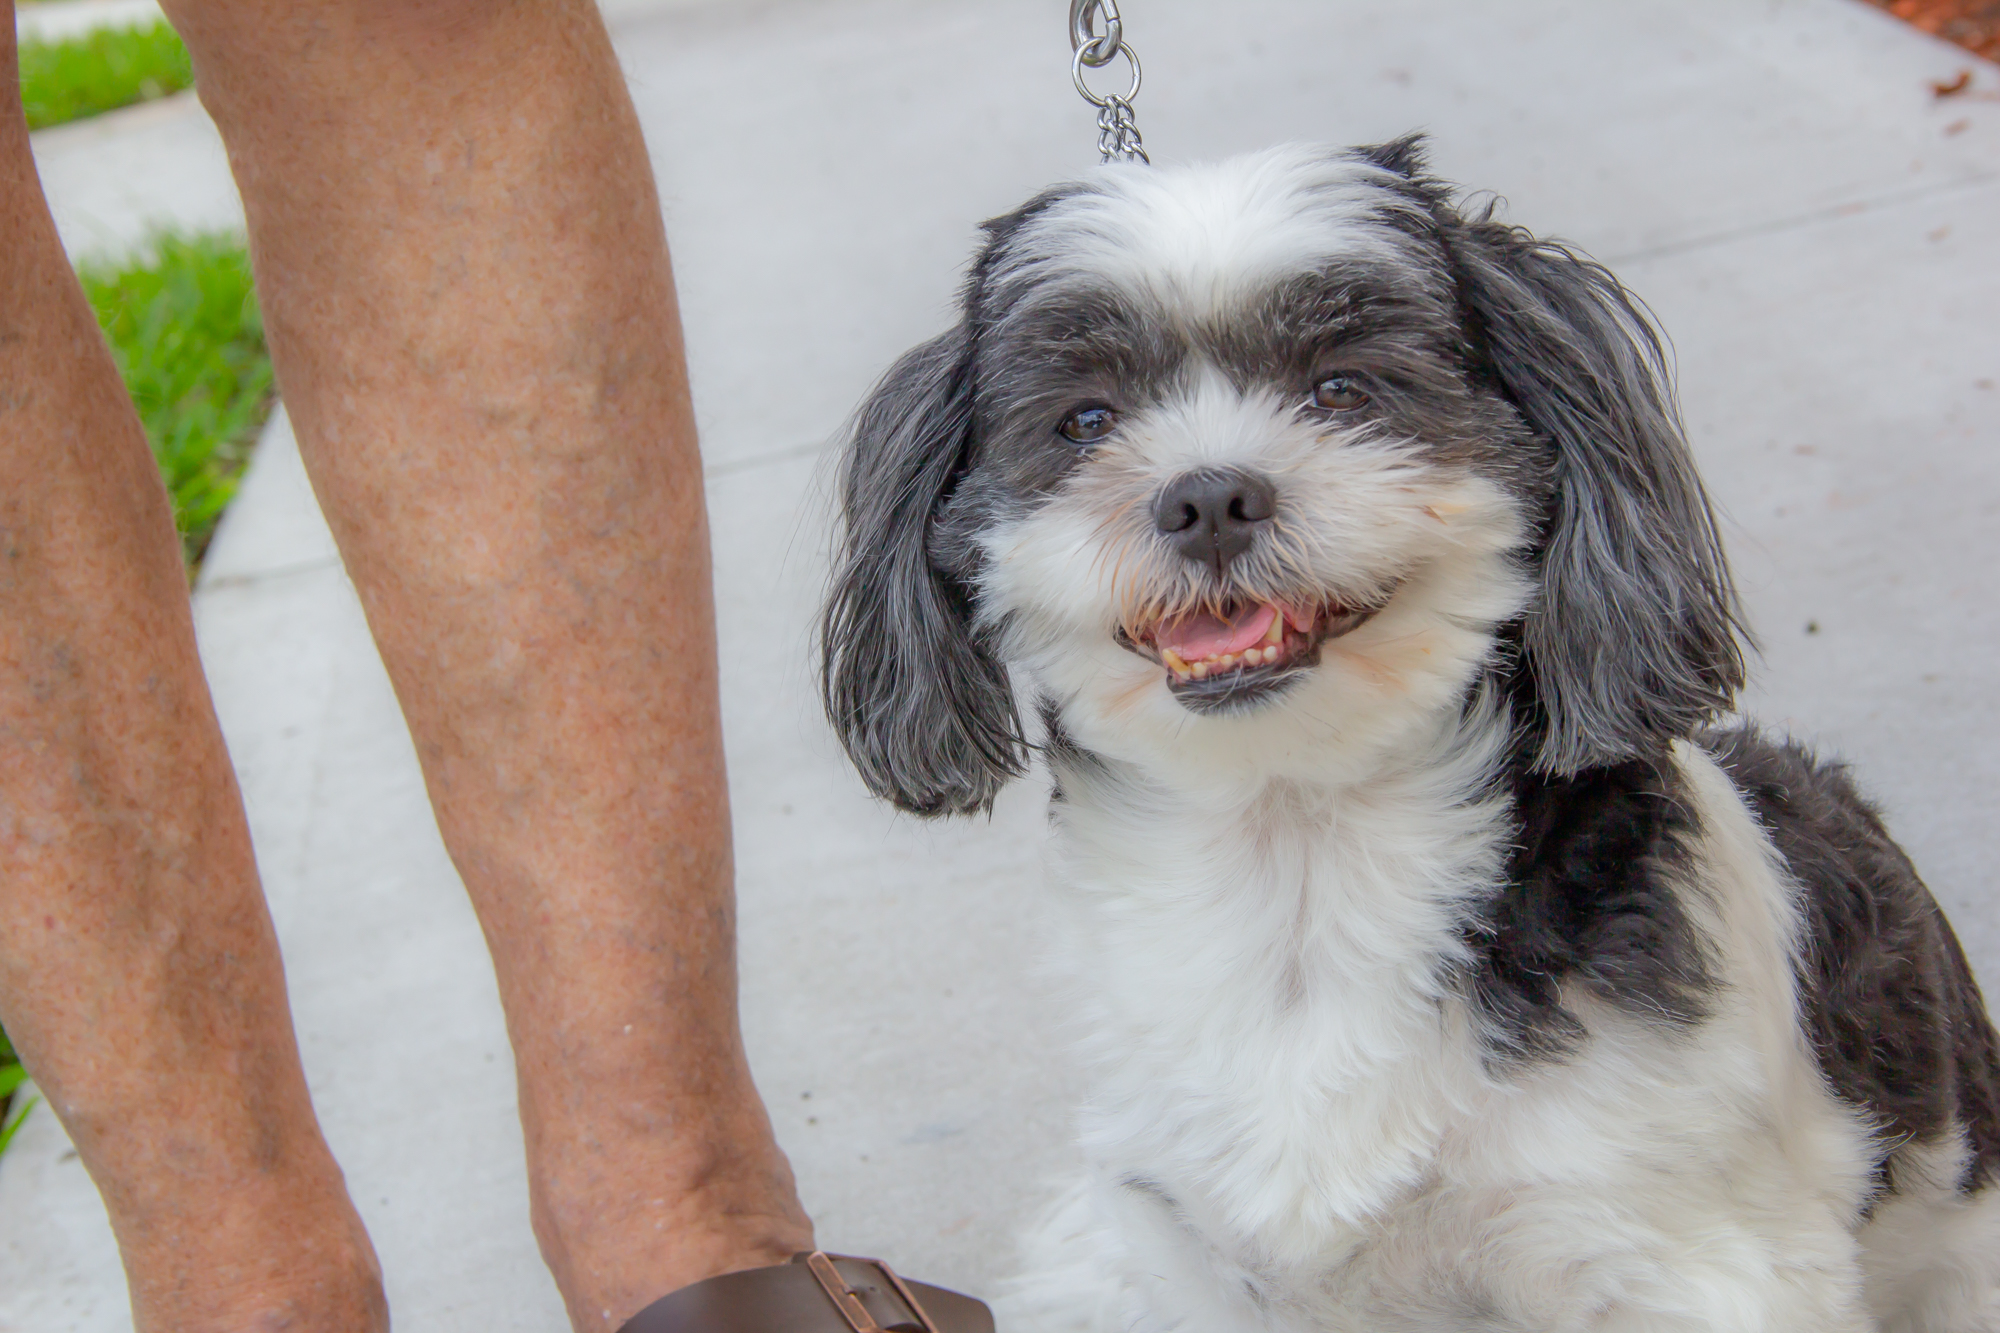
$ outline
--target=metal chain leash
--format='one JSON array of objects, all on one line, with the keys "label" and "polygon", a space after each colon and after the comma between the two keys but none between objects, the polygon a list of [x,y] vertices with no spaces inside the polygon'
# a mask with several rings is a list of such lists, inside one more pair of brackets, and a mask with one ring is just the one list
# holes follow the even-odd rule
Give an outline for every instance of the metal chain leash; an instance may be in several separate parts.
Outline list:
[{"label": "metal chain leash", "polygon": [[[1132,102],[1141,88],[1142,70],[1135,50],[1123,40],[1123,27],[1116,0],[1071,0],[1070,27],[1074,55],[1072,64],[1073,80],[1080,95],[1098,109],[1098,145],[1102,162],[1131,161],[1150,164],[1137,124]],[[1092,92],[1085,79],[1085,68],[1100,68],[1114,61],[1122,52],[1131,67],[1131,84],[1124,94],[1099,94]],[[1095,21],[1101,10],[1105,31],[1095,32]]]}]

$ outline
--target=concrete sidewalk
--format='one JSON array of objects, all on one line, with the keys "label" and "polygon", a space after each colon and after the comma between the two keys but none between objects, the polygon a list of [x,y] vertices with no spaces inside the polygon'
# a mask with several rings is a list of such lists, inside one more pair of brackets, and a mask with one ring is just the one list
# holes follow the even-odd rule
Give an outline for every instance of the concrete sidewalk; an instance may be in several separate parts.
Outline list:
[{"label": "concrete sidewalk", "polygon": [[[2000,907],[1988,884],[2000,766],[2000,602],[1990,590],[2000,533],[2000,72],[1851,0],[1245,0],[1130,0],[1127,32],[1147,62],[1139,118],[1156,159],[1206,158],[1289,138],[1361,142],[1428,127],[1444,174],[1506,195],[1513,219],[1585,245],[1648,298],[1677,343],[1685,408],[1766,650],[1752,707],[1851,756],[1957,923],[1990,990],[2000,984]],[[1062,5],[1048,0],[846,0],[631,4],[613,22],[654,155],[675,248],[708,466],[741,897],[746,1030],[760,1081],[827,1245],[891,1255],[906,1272],[979,1290],[1010,1265],[1010,1237],[1067,1160],[1068,1080],[1031,980],[1032,906],[1041,828],[1039,783],[1017,787],[991,821],[938,828],[894,817],[865,799],[816,715],[807,648],[821,570],[823,445],[893,356],[941,327],[977,222],[1094,161],[1091,115],[1069,87]],[[385,1262],[399,1329],[554,1330],[565,1323],[528,1231],[508,1050],[480,937],[431,821],[409,741],[280,417],[221,533],[195,600],[204,651],[249,808],[317,1104]],[[241,222],[213,130],[187,98],[37,136],[37,153],[68,244],[77,252],[137,245],[148,221]],[[96,1197],[51,1115],[38,1111],[0,1167],[0,1331],[95,1333],[129,1327],[116,1259]],[[1974,93],[1939,101],[1928,84],[1971,67]]]}]

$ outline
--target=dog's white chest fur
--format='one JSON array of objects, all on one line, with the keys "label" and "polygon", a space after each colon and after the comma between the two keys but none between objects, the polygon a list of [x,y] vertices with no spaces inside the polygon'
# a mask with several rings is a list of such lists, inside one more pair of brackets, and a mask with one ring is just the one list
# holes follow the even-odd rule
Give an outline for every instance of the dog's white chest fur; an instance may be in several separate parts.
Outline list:
[{"label": "dog's white chest fur", "polygon": [[[1464,921],[1501,874],[1510,826],[1503,798],[1465,799],[1482,755],[1466,746],[1456,763],[1386,777],[1344,794],[1279,783],[1232,800],[1224,789],[1094,805],[1088,778],[1058,808],[1065,916],[1060,952],[1093,1085],[1080,1124],[1091,1174],[1035,1244],[1031,1277],[1004,1311],[1028,1329],[1257,1330],[1675,1327],[1863,1328],[1848,1222],[1863,1185],[1852,1123],[1823,1092],[1796,1042],[1787,978],[1724,1002],[1697,1030],[1669,1034],[1576,996],[1590,1035],[1570,1059],[1516,1071],[1493,1067],[1463,987]],[[1739,805],[1710,781],[1704,803],[1724,830],[1703,839],[1714,883],[1734,904],[1706,913],[1729,971],[1784,962],[1789,927],[1783,898]],[[1688,1276],[1706,1263],[1718,1267],[1712,1296]],[[1746,1215],[1738,1190],[1761,1201]]]},{"label": "dog's white chest fur", "polygon": [[1084,1129],[1093,1157],[1133,1179],[1133,1193],[1158,1213],[1197,1216],[1204,1231],[1240,1246],[1247,1266],[1323,1260],[1359,1222],[1417,1188],[1480,1080],[1478,1050],[1448,976],[1468,902],[1497,874],[1499,803],[1450,805],[1449,785],[1407,777],[1361,796],[1277,783],[1253,793],[1163,794],[1140,828],[1127,810],[1069,803],[1058,820],[1072,913],[1067,960],[1084,1002],[1079,1015],[1096,1082]]}]

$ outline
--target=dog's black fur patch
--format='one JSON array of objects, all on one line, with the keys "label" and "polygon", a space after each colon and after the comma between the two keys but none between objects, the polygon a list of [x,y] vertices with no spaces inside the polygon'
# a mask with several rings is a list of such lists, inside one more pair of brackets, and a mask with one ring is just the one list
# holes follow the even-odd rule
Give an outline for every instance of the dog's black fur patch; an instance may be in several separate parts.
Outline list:
[{"label": "dog's black fur patch", "polygon": [[1820,761],[1802,746],[1772,740],[1747,727],[1702,738],[1746,795],[1801,889],[1803,939],[1798,965],[1802,1017],[1824,1075],[1840,1097],[1871,1112],[1881,1127],[1885,1159],[1878,1169],[1878,1188],[1892,1185],[1894,1148],[1933,1143],[1956,1125],[1962,1127],[1970,1153],[1958,1187],[1967,1193],[2000,1174],[2000,1044],[1962,950],[1938,906],[1901,849],[1891,840],[1877,811],[1858,793],[1844,766]]},{"label": "dog's black fur patch", "polygon": [[1699,933],[1681,905],[1682,866],[1695,826],[1671,762],[1663,755],[1594,768],[1560,779],[1517,767],[1511,780],[1519,831],[1506,885],[1465,932],[1475,958],[1468,984],[1496,1059],[1560,1058],[1584,1035],[1581,1023],[1561,1005],[1561,987],[1571,980],[1620,1008],[1679,1027],[1702,1019],[1712,978]]}]

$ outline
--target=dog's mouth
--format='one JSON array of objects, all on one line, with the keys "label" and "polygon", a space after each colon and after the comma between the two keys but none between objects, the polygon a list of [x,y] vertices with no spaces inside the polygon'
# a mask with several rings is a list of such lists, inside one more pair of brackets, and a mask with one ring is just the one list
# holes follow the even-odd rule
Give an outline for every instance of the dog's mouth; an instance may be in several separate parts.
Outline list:
[{"label": "dog's mouth", "polygon": [[1198,711],[1260,699],[1303,671],[1317,665],[1322,644],[1349,632],[1373,615],[1376,608],[1355,608],[1332,602],[1294,605],[1272,602],[1230,601],[1213,610],[1200,610],[1119,631],[1119,642],[1133,651],[1157,661],[1166,667],[1169,690],[1186,705]]}]

